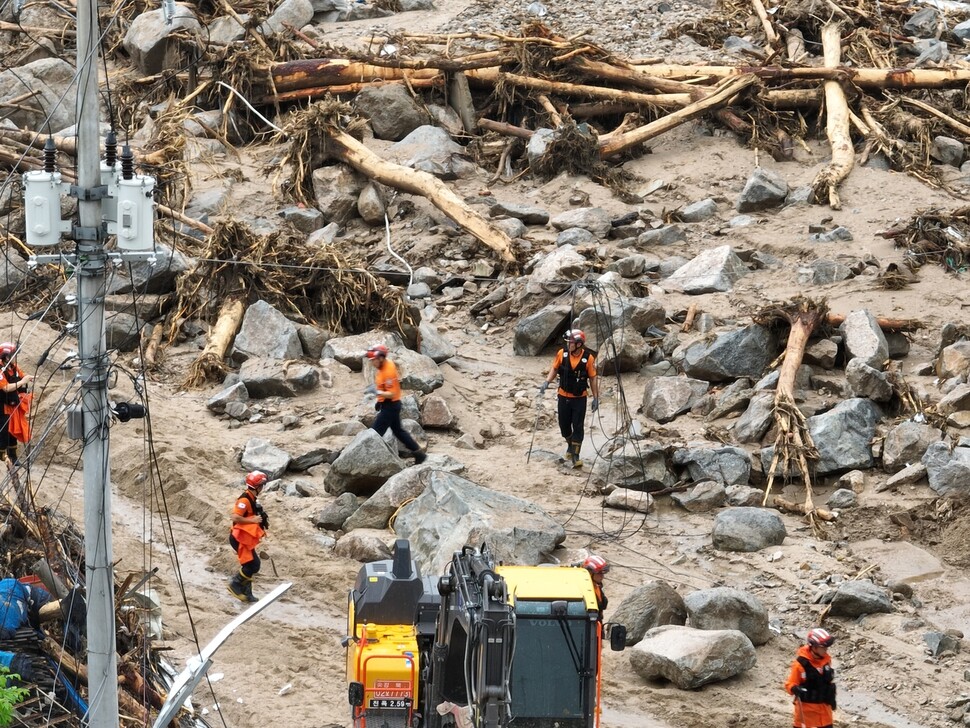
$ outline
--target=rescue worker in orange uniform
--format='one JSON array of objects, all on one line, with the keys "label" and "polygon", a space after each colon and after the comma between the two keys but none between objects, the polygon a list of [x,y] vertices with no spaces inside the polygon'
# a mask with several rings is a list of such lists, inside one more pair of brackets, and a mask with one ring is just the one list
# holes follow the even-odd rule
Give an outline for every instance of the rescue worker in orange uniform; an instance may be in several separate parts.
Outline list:
[{"label": "rescue worker in orange uniform", "polygon": [[33,376],[23,372],[16,363],[17,344],[3,341],[0,346],[0,400],[3,404],[3,411],[0,417],[0,459],[6,456],[12,464],[17,460],[17,442],[27,443],[30,438],[30,428],[27,414],[32,396],[26,392]]},{"label": "rescue worker in orange uniform", "polygon": [[416,464],[424,463],[427,456],[401,424],[402,394],[397,367],[388,357],[389,350],[386,346],[378,344],[367,350],[366,355],[376,371],[374,384],[366,388],[367,393],[376,394],[378,413],[371,428],[383,437],[389,427],[397,439],[412,453]]},{"label": "rescue worker in orange uniform", "polygon": [[594,413],[598,410],[599,388],[594,353],[585,348],[586,336],[580,329],[569,329],[564,334],[565,345],[557,354],[540,389],[540,396],[544,394],[551,382],[558,376],[559,382],[557,405],[558,422],[561,434],[567,443],[567,450],[560,462],[566,462],[576,469],[583,466],[580,451],[584,436],[584,424],[586,413],[588,392],[592,393],[591,409]]},{"label": "rescue worker in orange uniform", "polygon": [[604,612],[608,605],[608,599],[604,593],[603,584],[605,574],[609,572],[610,568],[608,562],[603,557],[596,555],[591,555],[583,562],[583,567],[590,572],[592,582],[597,601],[599,612],[599,618],[602,622]]},{"label": "rescue worker in orange uniform", "polygon": [[793,723],[794,728],[833,728],[833,712],[836,708],[836,686],[834,682],[834,671],[828,649],[834,642],[834,638],[826,629],[814,628],[807,633],[807,644],[799,648],[784,687],[794,698],[794,708]]},{"label": "rescue worker in orange uniform", "polygon": [[252,471],[245,477],[246,489],[236,500],[231,516],[231,530],[228,542],[236,553],[240,566],[239,571],[229,579],[228,591],[239,600],[250,603],[258,601],[252,591],[252,583],[254,576],[260,571],[261,561],[256,549],[269,527],[268,517],[257,499],[268,480],[267,475],[260,471]]}]

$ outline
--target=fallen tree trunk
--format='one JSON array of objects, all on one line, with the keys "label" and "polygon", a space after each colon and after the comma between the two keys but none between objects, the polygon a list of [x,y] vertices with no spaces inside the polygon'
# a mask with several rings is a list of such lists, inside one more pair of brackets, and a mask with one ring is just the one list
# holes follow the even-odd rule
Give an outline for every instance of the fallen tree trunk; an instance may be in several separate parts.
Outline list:
[{"label": "fallen tree trunk", "polygon": [[[923,324],[919,320],[913,319],[898,319],[882,317],[876,317],[877,324],[883,331],[898,332],[909,332],[924,328]],[[830,326],[840,326],[846,320],[846,315],[842,314],[828,313],[825,317],[825,323]]]},{"label": "fallen tree trunk", "polygon": [[318,87],[339,85],[379,80],[383,81],[408,79],[412,81],[420,79],[432,78],[441,74],[437,68],[411,69],[396,68],[357,62],[346,59],[332,59],[303,59],[279,63],[272,66],[271,70],[274,88],[279,92]]},{"label": "fallen tree trunk", "polygon": [[963,86],[970,82],[970,69],[928,69],[852,68],[843,67],[831,68],[802,67],[796,68],[785,68],[777,66],[716,66],[669,64],[636,65],[634,68],[658,77],[683,80],[718,79],[749,74],[753,74],[765,82],[777,81],[782,82],[798,80],[845,80],[861,88],[900,89],[927,88],[946,88]]},{"label": "fallen tree trunk", "polygon": [[639,128],[610,139],[608,143],[600,147],[600,156],[606,158],[649,140],[683,123],[726,104],[739,93],[756,82],[756,77],[749,75],[728,81],[709,95],[679,110]]},{"label": "fallen tree trunk", "polygon": [[[832,161],[817,174],[812,184],[814,201],[821,204],[826,200],[832,209],[841,210],[841,202],[838,191],[839,186],[851,171],[854,164],[854,150],[851,142],[848,104],[843,90],[838,81],[829,80],[824,83],[826,106],[826,132],[832,151]],[[841,50],[841,37],[840,26],[835,23],[829,23],[822,29],[822,38],[825,67],[836,68],[840,62]]]},{"label": "fallen tree trunk", "polygon": [[191,366],[184,386],[191,388],[199,386],[214,376],[225,374],[226,369],[224,360],[230,346],[241,325],[246,309],[244,294],[239,293],[226,299],[221,306],[216,323],[209,335],[209,339],[204,349]]},{"label": "fallen tree trunk", "polygon": [[371,80],[363,82],[304,88],[266,95],[258,101],[263,104],[285,103],[303,100],[312,100],[322,98],[329,94],[334,95],[346,93],[358,93],[365,88],[397,84],[405,84],[412,88],[431,88],[443,85],[445,79],[443,73],[426,78],[390,80]]},{"label": "fallen tree trunk", "polygon": [[801,504],[785,499],[780,496],[774,496],[771,500],[771,505],[785,512],[794,513],[806,516],[812,515],[823,521],[832,521],[836,520],[836,516],[833,512],[826,509],[818,508],[814,508],[810,511],[806,510],[806,504]]},{"label": "fallen tree trunk", "polygon": [[433,175],[396,164],[383,159],[369,150],[353,137],[338,129],[332,127],[329,138],[331,154],[363,173],[371,179],[394,188],[423,196],[452,220],[498,254],[503,262],[512,264],[515,260],[511,238],[486,220],[473,210],[445,184]]}]

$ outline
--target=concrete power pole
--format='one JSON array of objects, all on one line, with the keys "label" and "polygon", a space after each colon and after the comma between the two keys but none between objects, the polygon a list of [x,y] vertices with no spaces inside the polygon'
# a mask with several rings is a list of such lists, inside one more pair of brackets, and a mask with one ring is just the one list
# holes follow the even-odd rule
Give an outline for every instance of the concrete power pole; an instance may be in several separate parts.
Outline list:
[{"label": "concrete power pole", "polygon": [[101,185],[100,164],[98,67],[99,45],[96,0],[77,0],[77,63],[78,75],[77,126],[77,188],[79,224],[74,230],[77,258],[80,373],[82,386],[83,467],[87,610],[89,728],[119,728],[112,536],[112,499],[109,462],[109,413],[107,401],[107,356],[105,343],[104,306],[106,275],[105,233],[102,224],[102,198],[107,192]]}]

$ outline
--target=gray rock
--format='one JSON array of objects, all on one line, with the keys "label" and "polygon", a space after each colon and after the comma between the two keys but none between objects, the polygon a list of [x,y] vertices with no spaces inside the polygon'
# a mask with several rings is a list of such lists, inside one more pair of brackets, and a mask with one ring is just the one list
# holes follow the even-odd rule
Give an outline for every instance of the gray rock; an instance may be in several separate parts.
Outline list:
[{"label": "gray rock", "polygon": [[461,179],[475,174],[476,167],[465,158],[465,149],[450,138],[445,130],[435,126],[425,125],[416,128],[399,141],[387,149],[387,155],[390,160],[411,168],[428,173],[445,180]]},{"label": "gray rock", "polygon": [[671,494],[671,500],[681,507],[691,513],[709,512],[724,505],[726,501],[726,494],[724,485],[715,481],[702,481],[686,492]]},{"label": "gray rock", "polygon": [[333,336],[333,332],[307,324],[297,324],[297,332],[299,337],[303,352],[308,358],[315,360],[319,360],[326,342]]},{"label": "gray rock", "polygon": [[711,340],[706,338],[697,340],[678,348],[673,355],[673,360],[688,376],[712,382],[719,382],[742,377],[759,378],[774,356],[777,344],[769,330],[756,324],[721,334]]},{"label": "gray rock", "polygon": [[559,233],[556,239],[556,245],[560,247],[568,245],[573,246],[589,245],[597,242],[598,238],[591,232],[582,228],[575,227],[573,228],[568,228]]},{"label": "gray rock", "polygon": [[418,326],[420,346],[420,353],[430,358],[436,363],[441,363],[455,356],[457,351],[455,346],[440,334],[434,325],[423,320]]},{"label": "gray rock", "polygon": [[735,282],[748,273],[748,269],[730,246],[726,245],[704,251],[685,265],[681,266],[664,281],[664,287],[670,290],[680,291],[686,294],[693,295],[731,290]]},{"label": "gray rock", "polygon": [[314,231],[323,227],[325,223],[321,212],[314,208],[310,208],[290,206],[283,209],[280,214],[283,219],[290,223],[298,230],[308,235]]},{"label": "gray rock", "polygon": [[919,463],[930,446],[942,440],[943,434],[941,430],[928,424],[910,421],[906,421],[891,429],[886,435],[883,446],[882,458],[885,471],[889,473],[895,473],[903,469],[912,463]]},{"label": "gray rock", "polygon": [[752,397],[748,407],[735,423],[732,430],[735,440],[740,443],[760,443],[762,439],[773,423],[774,403],[774,395],[769,392],[762,392]]},{"label": "gray rock", "polygon": [[879,484],[875,487],[876,492],[881,492],[891,489],[900,485],[906,485],[918,483],[927,478],[927,469],[920,461],[907,466],[887,479],[884,483]]},{"label": "gray rock", "polygon": [[970,340],[961,340],[941,348],[937,363],[937,370],[940,378],[965,377],[970,371]]},{"label": "gray rock", "polygon": [[963,411],[970,410],[970,384],[959,384],[944,395],[937,404],[938,411],[945,413],[950,413],[954,411]]},{"label": "gray rock", "polygon": [[892,603],[891,598],[887,590],[874,584],[871,580],[861,580],[844,581],[835,592],[830,603],[830,615],[854,618],[867,614],[888,613],[892,612]]},{"label": "gray rock", "polygon": [[289,32],[287,28],[301,28],[312,21],[314,14],[314,9],[310,0],[282,0],[276,7],[266,21],[260,25],[259,30],[263,35],[270,35]]},{"label": "gray rock", "polygon": [[637,244],[642,247],[665,246],[674,244],[685,240],[686,236],[682,228],[674,224],[663,226],[659,228],[645,231],[639,234],[637,238]]},{"label": "gray rock", "polygon": [[755,650],[749,639],[741,632],[734,630],[711,631],[691,629],[687,627],[668,625],[648,630],[643,640],[633,647],[630,654],[630,663],[636,673],[646,680],[667,679],[683,690],[693,690],[707,684],[733,677],[753,667],[756,662]]},{"label": "gray rock", "polygon": [[722,551],[755,552],[771,546],[781,545],[787,535],[784,523],[776,511],[763,508],[749,507],[737,507],[722,510],[715,516],[712,535],[714,548]]},{"label": "gray rock", "polygon": [[932,144],[930,150],[931,157],[940,163],[959,168],[964,160],[965,152],[965,148],[964,144],[956,139],[947,136],[939,135],[933,138]]},{"label": "gray rock", "polygon": [[687,611],[683,599],[671,585],[661,580],[652,580],[633,589],[623,600],[612,614],[610,621],[625,625],[627,629],[627,647],[640,642],[648,630],[665,625],[677,625],[682,626],[686,623]]},{"label": "gray rock", "polygon": [[337,164],[318,168],[312,171],[311,179],[316,205],[327,221],[342,224],[357,216],[357,200],[366,183],[365,178],[347,165]]},{"label": "gray rock", "polygon": [[707,382],[686,377],[657,377],[649,380],[645,386],[642,403],[642,407],[644,415],[660,423],[669,422],[678,415],[688,411],[695,405],[706,392],[709,386]]},{"label": "gray rock", "polygon": [[763,501],[764,493],[763,491],[753,487],[744,485],[734,485],[725,487],[726,501],[728,505],[735,507],[760,507]]},{"label": "gray rock", "polygon": [[588,231],[600,238],[606,238],[612,227],[609,214],[600,207],[581,207],[564,211],[552,217],[549,222],[555,229],[561,231],[571,228],[580,228]]},{"label": "gray rock", "polygon": [[839,262],[826,259],[822,259],[811,262],[807,267],[799,268],[796,275],[797,281],[801,284],[825,285],[835,282],[846,280],[853,277],[853,273],[849,267]]},{"label": "gray rock", "polygon": [[[820,457],[815,466],[815,472],[819,474],[842,472],[847,470],[872,468],[873,462],[871,446],[876,426],[882,415],[877,406],[867,399],[853,398],[844,401],[828,412],[808,418],[807,425]],[[766,474],[770,468],[774,446],[761,450],[762,464]]]},{"label": "gray rock", "polygon": [[804,360],[807,364],[815,365],[823,369],[830,370],[834,368],[838,352],[838,344],[830,339],[821,339],[810,343],[806,349]]},{"label": "gray rock", "polygon": [[603,502],[603,506],[620,510],[625,510],[643,513],[649,513],[653,511],[655,504],[654,498],[648,493],[641,491],[636,491],[623,488],[617,488],[605,496]]},{"label": "gray rock", "polygon": [[386,332],[374,332],[363,334],[341,337],[334,337],[328,340],[321,354],[322,359],[331,358],[344,365],[353,371],[361,372],[367,351],[371,346],[382,344],[388,347],[391,352],[391,358],[395,358],[396,352],[404,348],[404,344],[398,335]]},{"label": "gray rock", "polygon": [[846,366],[846,376],[851,393],[857,397],[866,397],[877,402],[887,402],[892,398],[894,391],[887,374],[872,367],[859,358],[852,358]]},{"label": "gray rock", "polygon": [[5,300],[22,285],[27,276],[27,262],[13,251],[13,247],[9,246],[0,251],[0,268],[0,298]]},{"label": "gray rock", "polygon": [[291,458],[287,452],[260,438],[250,438],[245,445],[241,461],[242,468],[248,471],[258,470],[264,472],[270,481],[276,480],[282,477],[287,468]]},{"label": "gray rock", "polygon": [[903,25],[903,29],[905,33],[912,37],[926,39],[938,37],[940,26],[940,16],[938,11],[932,7],[923,7],[911,16]]},{"label": "gray rock", "polygon": [[249,399],[249,394],[244,383],[238,382],[221,391],[209,399],[206,404],[207,408],[211,411],[217,414],[221,414],[225,412],[226,406],[231,402],[247,402]]},{"label": "gray rock", "polygon": [[789,187],[787,181],[777,173],[758,167],[752,174],[747,181],[738,199],[736,206],[737,211],[741,213],[761,210],[782,205],[785,201],[789,191]]},{"label": "gray rock", "polygon": [[611,263],[607,266],[607,270],[614,271],[624,278],[630,279],[639,277],[647,271],[647,259],[644,255],[638,254],[633,254],[620,259]]},{"label": "gray rock", "polygon": [[855,507],[858,503],[858,497],[852,489],[840,488],[833,492],[829,497],[826,502],[829,507],[833,509],[846,509]]},{"label": "gray rock", "polygon": [[590,478],[591,482],[602,490],[606,490],[610,487],[650,492],[672,486],[677,481],[674,473],[669,469],[665,451],[662,446],[642,443],[628,442],[620,449],[596,459]]},{"label": "gray rock", "polygon": [[711,198],[706,198],[686,206],[678,213],[678,217],[684,222],[689,223],[702,222],[714,217],[717,213],[717,203]]},{"label": "gray rock", "polygon": [[750,456],[742,448],[726,445],[720,447],[690,446],[676,450],[673,455],[673,464],[687,468],[691,481],[698,482],[711,480],[724,485],[748,484],[751,468]]},{"label": "gray rock", "polygon": [[163,10],[145,10],[134,17],[124,38],[123,45],[134,65],[145,75],[153,75],[167,69],[180,68],[185,60],[179,43],[170,42],[172,36],[187,35],[198,39],[201,33],[202,27],[192,9],[185,5],[176,5],[176,11],[171,23],[166,20]]},{"label": "gray rock", "polygon": [[382,185],[369,181],[359,193],[356,205],[359,216],[368,224],[372,226],[383,226],[385,221],[386,208]]},{"label": "gray rock", "polygon": [[407,468],[389,478],[380,488],[346,519],[342,526],[345,532],[360,528],[385,528],[393,515],[401,505],[417,497],[423,493],[429,479],[429,475],[432,470],[444,470],[459,474],[465,467],[456,461],[445,462],[444,458],[435,457],[435,462],[428,461],[423,464]]},{"label": "gray rock", "polygon": [[109,349],[116,349],[122,352],[129,352],[137,349],[141,338],[141,331],[145,324],[143,320],[131,314],[122,312],[116,312],[105,315],[105,341]]},{"label": "gray rock", "polygon": [[922,459],[922,463],[926,468],[929,487],[937,494],[943,496],[957,496],[970,495],[970,448],[957,447],[951,451],[946,442],[935,442],[928,447]]},{"label": "gray rock", "polygon": [[382,86],[366,86],[355,98],[355,108],[360,114],[369,119],[376,138],[393,141],[399,141],[418,128],[429,123],[430,119],[426,111],[416,102],[407,88],[400,84],[389,84]]},{"label": "gray rock", "polygon": [[234,341],[232,358],[238,364],[252,357],[258,357],[278,359],[294,359],[302,357],[303,349],[297,326],[279,311],[267,302],[259,300],[248,307],[238,334]]},{"label": "gray rock", "polygon": [[944,652],[959,653],[961,645],[961,640],[954,636],[946,633],[935,631],[924,633],[923,639],[931,656],[938,657]]},{"label": "gray rock", "polygon": [[453,552],[470,543],[488,543],[497,562],[509,564],[538,564],[565,539],[565,533],[558,521],[552,519],[533,503],[487,489],[459,476],[438,470],[429,472],[427,485],[422,494],[402,507],[395,521],[395,534],[411,541],[413,555],[427,573],[442,573]]},{"label": "gray rock", "polygon": [[606,345],[604,339],[612,332],[627,330],[642,334],[652,327],[662,327],[666,319],[666,310],[657,300],[650,298],[632,298],[625,295],[611,301],[609,307],[593,306],[582,309],[575,321],[575,327],[582,329],[586,335],[588,346],[603,355]]},{"label": "gray rock", "polygon": [[492,221],[492,225],[506,234],[508,237],[513,239],[523,237],[527,231],[527,227],[521,220],[514,218],[505,218]]},{"label": "gray rock", "polygon": [[392,553],[388,542],[391,538],[386,532],[360,529],[343,536],[338,540],[334,548],[334,555],[364,563],[383,560],[391,558]]},{"label": "gray rock", "polygon": [[398,456],[395,448],[390,447],[375,430],[367,429],[354,438],[333,463],[325,478],[324,485],[327,492],[336,495],[350,492],[359,495],[368,495],[374,492],[392,476],[404,469],[405,464]]},{"label": "gray rock", "polygon": [[970,39],[970,19],[962,22],[953,27],[952,33],[965,43]]},{"label": "gray rock", "polygon": [[351,493],[343,493],[311,519],[315,527],[333,531],[339,530],[343,524],[358,508],[357,496]]},{"label": "gray rock", "polygon": [[174,292],[177,278],[190,269],[192,261],[163,243],[156,242],[153,251],[155,258],[154,263],[147,261],[134,262],[127,266],[122,274],[113,276],[110,292],[116,294],[136,292],[140,295],[149,294],[165,294]]},{"label": "gray rock", "polygon": [[684,601],[688,614],[690,626],[702,630],[737,630],[746,635],[753,645],[761,645],[767,643],[771,637],[768,612],[761,602],[749,593],[729,587],[719,587],[695,591],[687,595]]},{"label": "gray rock", "polygon": [[650,347],[642,336],[634,330],[620,329],[615,331],[614,335],[607,339],[599,349],[599,355],[597,361],[598,368],[601,373],[612,375],[624,372],[636,372],[647,362]]},{"label": "gray rock", "polygon": [[238,376],[253,399],[260,399],[271,397],[297,397],[300,393],[313,390],[319,385],[320,375],[318,370],[302,363],[251,357],[244,362],[239,370]]},{"label": "gray rock", "polygon": [[567,324],[571,311],[571,307],[567,305],[557,304],[544,307],[539,311],[518,321],[515,326],[513,342],[513,353],[518,356],[537,356],[555,337],[557,332],[561,331]]},{"label": "gray rock", "polygon": [[590,266],[589,262],[572,245],[562,245],[543,257],[533,270],[530,276],[528,286],[530,290],[552,291],[558,293],[569,288],[568,281],[578,280],[584,277],[589,270]]},{"label": "gray rock", "polygon": [[520,220],[527,225],[547,225],[550,219],[550,215],[548,211],[542,208],[526,204],[497,201],[490,206],[490,213],[493,217],[504,216],[515,218]]}]

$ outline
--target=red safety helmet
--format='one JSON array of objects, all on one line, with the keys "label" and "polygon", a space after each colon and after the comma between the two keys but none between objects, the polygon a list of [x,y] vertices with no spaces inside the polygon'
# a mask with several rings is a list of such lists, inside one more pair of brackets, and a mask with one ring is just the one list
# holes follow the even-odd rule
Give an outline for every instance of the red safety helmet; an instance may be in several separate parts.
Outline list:
[{"label": "red safety helmet", "polygon": [[807,635],[807,644],[814,646],[818,646],[829,647],[834,643],[835,639],[827,630],[820,628],[812,628]]},{"label": "red safety helmet", "polygon": [[389,351],[388,347],[382,344],[378,344],[369,348],[366,353],[367,359],[374,359],[378,357],[387,357]]},{"label": "red safety helmet", "polygon": [[0,356],[7,357],[11,357],[15,353],[17,349],[17,344],[10,342],[4,342],[0,344]]},{"label": "red safety helmet", "polygon": [[609,572],[610,568],[609,564],[603,557],[596,555],[591,555],[584,560],[583,567],[586,568],[592,574],[605,574]]},{"label": "red safety helmet", "polygon": [[261,471],[252,471],[247,475],[245,480],[247,487],[256,489],[264,486],[268,481],[267,475]]},{"label": "red safety helmet", "polygon": [[586,343],[586,337],[583,331],[579,329],[567,329],[564,335],[564,340],[567,342],[582,344]]}]

